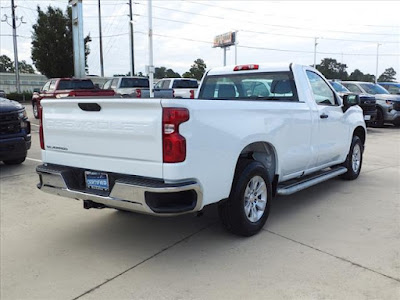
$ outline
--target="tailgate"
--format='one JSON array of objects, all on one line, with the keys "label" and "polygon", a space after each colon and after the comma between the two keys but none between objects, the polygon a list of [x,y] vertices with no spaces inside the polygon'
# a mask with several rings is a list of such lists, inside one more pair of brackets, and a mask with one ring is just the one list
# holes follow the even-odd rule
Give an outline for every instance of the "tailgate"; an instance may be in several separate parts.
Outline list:
[{"label": "tailgate", "polygon": [[162,108],[159,99],[148,99],[144,100],[136,99],[88,99],[70,98],[63,100],[46,100],[41,102],[43,109],[43,120],[45,151],[42,151],[43,162],[95,170],[151,177],[162,178]]}]

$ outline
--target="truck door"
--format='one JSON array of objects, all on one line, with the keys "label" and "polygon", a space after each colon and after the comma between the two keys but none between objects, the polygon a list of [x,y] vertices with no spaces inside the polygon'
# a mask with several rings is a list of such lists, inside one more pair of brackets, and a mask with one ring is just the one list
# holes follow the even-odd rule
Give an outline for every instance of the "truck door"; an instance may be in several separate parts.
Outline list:
[{"label": "truck door", "polygon": [[317,104],[318,124],[318,129],[312,143],[314,144],[318,157],[316,166],[322,166],[339,160],[343,153],[347,153],[347,138],[349,129],[344,120],[344,114],[336,95],[322,77],[316,73],[308,69],[306,72],[311,87],[314,100]]}]

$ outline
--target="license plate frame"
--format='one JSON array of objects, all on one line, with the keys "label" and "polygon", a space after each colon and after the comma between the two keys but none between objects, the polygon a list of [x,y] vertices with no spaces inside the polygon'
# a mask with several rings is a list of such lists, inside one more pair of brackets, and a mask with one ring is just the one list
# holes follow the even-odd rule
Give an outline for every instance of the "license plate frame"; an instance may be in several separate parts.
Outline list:
[{"label": "license plate frame", "polygon": [[85,180],[86,188],[101,191],[109,191],[109,178],[107,173],[101,172],[89,171],[85,171]]},{"label": "license plate frame", "polygon": [[371,115],[364,115],[364,120],[366,121],[370,121],[371,119]]}]

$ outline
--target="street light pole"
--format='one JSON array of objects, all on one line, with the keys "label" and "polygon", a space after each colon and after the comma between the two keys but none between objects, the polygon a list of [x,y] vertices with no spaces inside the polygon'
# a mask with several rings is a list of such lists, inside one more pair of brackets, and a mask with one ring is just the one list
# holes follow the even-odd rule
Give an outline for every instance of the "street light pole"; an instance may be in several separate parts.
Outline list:
[{"label": "street light pole", "polygon": [[14,53],[15,72],[16,76],[16,85],[17,93],[21,93],[20,86],[19,66],[18,59],[17,40],[16,29],[16,24],[15,9],[14,0],[11,0],[12,20],[13,37]]},{"label": "street light pole", "polygon": [[98,0],[98,7],[99,25],[99,38],[100,56],[100,65],[101,77],[104,77],[104,69],[103,52],[102,37],[102,33],[101,16],[101,5],[100,0]]},{"label": "street light pole", "polygon": [[378,43],[377,42],[377,47],[376,62],[376,70],[375,83],[377,83],[378,77],[378,70],[379,54],[379,46],[382,44]]},{"label": "street light pole", "polygon": [[313,66],[315,69],[316,65],[316,53],[318,42],[317,43],[318,38],[316,36],[314,39],[314,62]]}]

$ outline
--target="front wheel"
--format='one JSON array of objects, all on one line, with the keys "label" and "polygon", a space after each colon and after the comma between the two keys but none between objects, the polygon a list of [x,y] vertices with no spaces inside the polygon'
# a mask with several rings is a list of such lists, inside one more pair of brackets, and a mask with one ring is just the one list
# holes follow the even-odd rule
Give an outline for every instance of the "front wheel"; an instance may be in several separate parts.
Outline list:
[{"label": "front wheel", "polygon": [[341,174],[341,178],[348,180],[352,180],[356,179],[359,175],[361,170],[362,165],[363,153],[364,148],[360,138],[357,136],[353,136],[351,147],[345,162],[344,161],[343,166],[347,168],[348,171],[342,175]]},{"label": "front wheel", "polygon": [[230,195],[227,201],[219,204],[219,214],[222,222],[228,230],[238,235],[247,236],[252,236],[260,231],[268,218],[272,196],[272,185],[269,178],[267,169],[259,162],[247,159],[245,160],[240,160],[238,164]]},{"label": "front wheel", "polygon": [[384,117],[383,112],[379,107],[377,110],[376,120],[373,122],[373,126],[378,128],[382,128],[384,125]]},{"label": "front wheel", "polygon": [[26,157],[24,157],[20,158],[11,160],[4,160],[3,163],[7,165],[15,165],[23,163],[25,161]]}]

